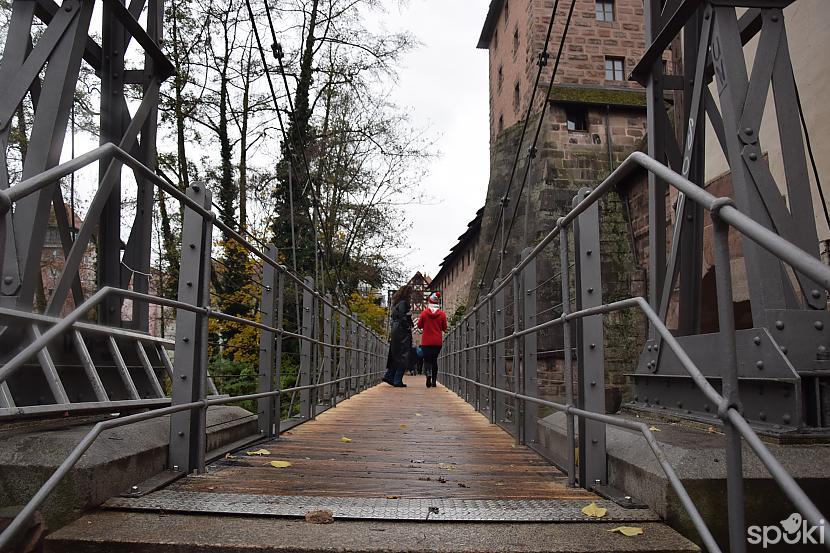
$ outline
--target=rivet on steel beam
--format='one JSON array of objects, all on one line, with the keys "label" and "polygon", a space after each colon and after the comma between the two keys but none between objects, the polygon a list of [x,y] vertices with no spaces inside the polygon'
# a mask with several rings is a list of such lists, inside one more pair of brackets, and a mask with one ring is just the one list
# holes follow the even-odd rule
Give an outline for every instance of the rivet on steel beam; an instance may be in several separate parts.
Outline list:
[{"label": "rivet on steel beam", "polygon": [[596,344],[595,343],[591,343],[589,347],[591,348],[589,349],[594,349],[596,348]]},{"label": "rivet on steel beam", "polygon": [[197,246],[193,243],[190,243],[189,245],[190,249],[195,249],[196,247]]},{"label": "rivet on steel beam", "polygon": [[772,15],[770,19],[774,22],[777,22],[779,19],[778,15]]},{"label": "rivet on steel beam", "polygon": [[183,431],[179,431],[178,434],[179,437],[183,437],[184,436],[184,432]]},{"label": "rivet on steel beam", "polygon": [[189,343],[190,339],[189,337],[183,337],[183,342],[185,343]]},{"label": "rivet on steel beam", "polygon": [[764,366],[764,362],[762,360],[758,360],[755,365],[756,365],[756,368],[760,370],[763,370]]},{"label": "rivet on steel beam", "polygon": [[787,355],[788,351],[787,347],[786,346],[782,346],[781,345],[780,350],[784,355]]},{"label": "rivet on steel beam", "polygon": [[758,157],[756,153],[755,154],[754,152],[749,154],[749,159],[753,161],[756,161]]},{"label": "rivet on steel beam", "polygon": [[594,289],[593,287],[589,287],[587,290],[587,291],[589,294],[593,293]]},{"label": "rivet on steel beam", "polygon": [[812,297],[816,299],[818,299],[820,296],[821,295],[819,290],[815,289],[814,288],[811,292]]},{"label": "rivet on steel beam", "polygon": [[750,136],[754,134],[754,130],[751,128],[748,127],[744,129],[744,132],[745,134]]},{"label": "rivet on steel beam", "polygon": [[13,277],[11,276],[5,276],[4,279],[4,283],[8,285],[12,284],[13,280]]},{"label": "rivet on steel beam", "polygon": [[596,381],[591,381],[590,384],[591,386],[595,386],[597,385]]},{"label": "rivet on steel beam", "polygon": [[822,321],[815,321],[814,323],[814,327],[818,330],[823,330],[823,328],[824,326]]},{"label": "rivet on steel beam", "polygon": [[199,185],[195,185],[195,184],[191,186],[191,187],[194,192],[199,192],[201,189]]},{"label": "rivet on steel beam", "polygon": [[179,470],[179,466],[177,465],[173,465],[173,469],[174,471],[178,471]]},{"label": "rivet on steel beam", "polygon": [[181,380],[185,380],[187,379],[187,375],[183,374],[181,374],[180,377]]},{"label": "rivet on steel beam", "polygon": [[775,327],[779,330],[783,330],[785,326],[784,322],[780,320],[777,320],[775,323]]},{"label": "rivet on steel beam", "polygon": [[589,249],[586,251],[586,255],[590,256],[591,254],[592,256],[592,251],[593,250]]},{"label": "rivet on steel beam", "polygon": [[[599,441],[595,438],[593,439],[592,440],[592,444],[597,444],[598,442]],[[599,483],[598,479],[597,482],[598,483]]]},{"label": "rivet on steel beam", "polygon": [[189,287],[192,287],[193,285],[192,281],[187,281],[186,285]]},{"label": "rivet on steel beam", "polygon": [[137,485],[133,485],[131,488],[131,491],[134,493],[138,492],[139,489]]},{"label": "rivet on steel beam", "polygon": [[790,424],[791,420],[791,418],[790,414],[786,414],[786,412],[782,417],[783,422],[786,424]]},{"label": "rivet on steel beam", "polygon": [[759,418],[761,421],[765,421],[767,418],[767,417],[766,413],[762,411],[762,412],[759,413]]},{"label": "rivet on steel beam", "polygon": [[756,345],[760,345],[761,343],[761,339],[759,336],[755,336],[753,339],[753,341]]}]

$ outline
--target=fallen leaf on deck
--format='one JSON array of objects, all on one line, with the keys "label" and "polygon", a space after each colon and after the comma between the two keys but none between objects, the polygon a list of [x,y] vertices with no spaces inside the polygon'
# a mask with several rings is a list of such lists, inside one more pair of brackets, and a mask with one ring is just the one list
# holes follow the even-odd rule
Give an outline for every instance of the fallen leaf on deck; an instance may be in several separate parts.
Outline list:
[{"label": "fallen leaf on deck", "polygon": [[403,429],[407,428],[407,425],[405,424],[400,424],[400,428]]},{"label": "fallen leaf on deck", "polygon": [[710,425],[707,429],[707,432],[710,433],[718,433],[718,431],[715,427],[711,426]]},{"label": "fallen leaf on deck", "polygon": [[234,459],[237,458],[229,453],[227,453],[225,457],[225,459]]},{"label": "fallen leaf on deck", "polygon": [[270,451],[266,449],[258,449],[260,450],[246,451],[247,456],[248,455],[258,456],[265,455],[270,455]]},{"label": "fallen leaf on deck", "polygon": [[[419,477],[418,480],[421,481],[431,481],[431,478],[429,477]],[[409,467],[412,468],[414,467]]]},{"label": "fallen leaf on deck", "polygon": [[292,466],[292,463],[287,461],[278,460],[276,461],[272,461],[269,463],[272,467],[277,468],[287,468]]},{"label": "fallen leaf on deck", "polygon": [[618,532],[628,537],[631,537],[644,534],[644,530],[639,527],[619,526],[608,531],[611,532]]},{"label": "fallen leaf on deck", "polygon": [[445,478],[443,477],[439,477],[438,480],[439,483],[445,483],[447,482]]},{"label": "fallen leaf on deck", "polygon": [[447,470],[453,470],[455,469],[455,465],[446,463],[439,463],[438,466],[440,469]]},{"label": "fallen leaf on deck", "polygon": [[582,508],[582,512],[587,516],[597,518],[601,518],[605,516],[607,512],[606,508],[598,506],[593,502],[588,505]]},{"label": "fallen leaf on deck", "polygon": [[416,418],[417,417],[421,417],[423,415],[420,413],[415,413]]},{"label": "fallen leaf on deck", "polygon": [[400,497],[401,496],[393,495],[389,495],[385,497],[388,499],[399,499]]},{"label": "fallen leaf on deck", "polygon": [[661,430],[655,426],[651,426],[649,429],[650,431],[655,432],[661,432]]},{"label": "fallen leaf on deck", "polygon": [[316,511],[310,511],[305,514],[305,521],[309,523],[316,524],[329,524],[334,522],[333,515],[332,511],[324,510],[318,510]]},{"label": "fallen leaf on deck", "polygon": [[346,437],[341,437],[340,440],[340,442],[345,443],[351,443],[352,441],[350,438]]},{"label": "fallen leaf on deck", "polygon": [[462,488],[467,488],[470,487],[466,484],[462,482],[458,482],[457,485]]}]

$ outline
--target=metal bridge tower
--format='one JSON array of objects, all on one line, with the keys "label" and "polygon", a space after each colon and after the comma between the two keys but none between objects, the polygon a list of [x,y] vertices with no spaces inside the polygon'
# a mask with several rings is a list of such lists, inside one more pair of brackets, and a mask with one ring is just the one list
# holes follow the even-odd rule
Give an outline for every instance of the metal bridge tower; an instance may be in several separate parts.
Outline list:
[{"label": "metal bridge tower", "polygon": [[[818,258],[818,242],[795,82],[788,44],[783,11],[793,0],[648,0],[644,1],[648,47],[630,76],[648,90],[648,154],[701,186],[705,181],[704,125],[710,124],[730,168],[734,203],[743,213]],[[801,273],[788,270],[779,258],[746,238],[740,243],[744,257],[752,325],[737,332],[739,392],[746,418],[770,432],[793,432],[830,426],[828,333],[830,329],[826,296],[821,287]],[[701,334],[701,305],[714,305],[714,298],[703,297],[702,280],[705,223],[702,208],[680,195],[675,204],[675,226],[667,242],[666,184],[653,174],[649,174],[649,301],[665,321],[674,297],[678,311],[678,329],[682,344],[712,383],[719,387],[725,359],[717,343],[717,333]],[[634,376],[637,407],[706,420],[714,419],[718,407],[707,403],[652,329]],[[785,177],[781,184],[775,181],[759,135],[764,117],[776,120]],[[682,52],[682,69],[668,75],[663,59],[668,48]],[[757,51],[748,71],[745,45],[757,36]],[[770,89],[773,96],[772,109],[765,109]],[[679,129],[671,121],[683,121]]]}]

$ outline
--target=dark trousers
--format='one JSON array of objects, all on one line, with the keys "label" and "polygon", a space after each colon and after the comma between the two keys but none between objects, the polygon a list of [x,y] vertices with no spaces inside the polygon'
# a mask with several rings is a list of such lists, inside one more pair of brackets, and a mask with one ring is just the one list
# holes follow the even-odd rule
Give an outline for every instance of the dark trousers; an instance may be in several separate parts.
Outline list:
[{"label": "dark trousers", "polygon": [[438,369],[437,364],[437,359],[443,346],[422,346],[424,371],[425,371],[427,378],[427,382],[435,386],[437,379],[437,373]]},{"label": "dark trousers", "polygon": [[403,383],[403,377],[405,370],[403,367],[397,369],[389,366],[386,371],[383,380],[391,383],[395,385],[399,385]]}]

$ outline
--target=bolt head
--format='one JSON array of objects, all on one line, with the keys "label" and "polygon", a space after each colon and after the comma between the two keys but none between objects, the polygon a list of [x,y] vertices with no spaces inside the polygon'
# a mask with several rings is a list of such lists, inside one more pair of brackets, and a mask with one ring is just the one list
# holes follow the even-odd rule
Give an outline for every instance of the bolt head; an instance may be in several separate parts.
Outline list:
[{"label": "bolt head", "polygon": [[139,489],[137,485],[133,485],[131,488],[132,493],[133,492],[137,492]]},{"label": "bolt head", "polygon": [[761,339],[759,336],[755,336],[753,339],[754,344],[759,345],[761,344]]},{"label": "bolt head", "polygon": [[816,299],[818,299],[821,295],[820,291],[815,289],[814,288],[811,292],[812,297]]},{"label": "bolt head", "polygon": [[823,328],[824,326],[822,321],[815,321],[814,323],[814,327],[818,330],[823,330]]},{"label": "bolt head", "polygon": [[779,320],[778,319],[775,323],[775,327],[779,330],[783,330],[785,326],[783,321]]},{"label": "bolt head", "polygon": [[753,152],[749,154],[749,159],[753,161],[756,161],[758,158],[757,154]]}]

